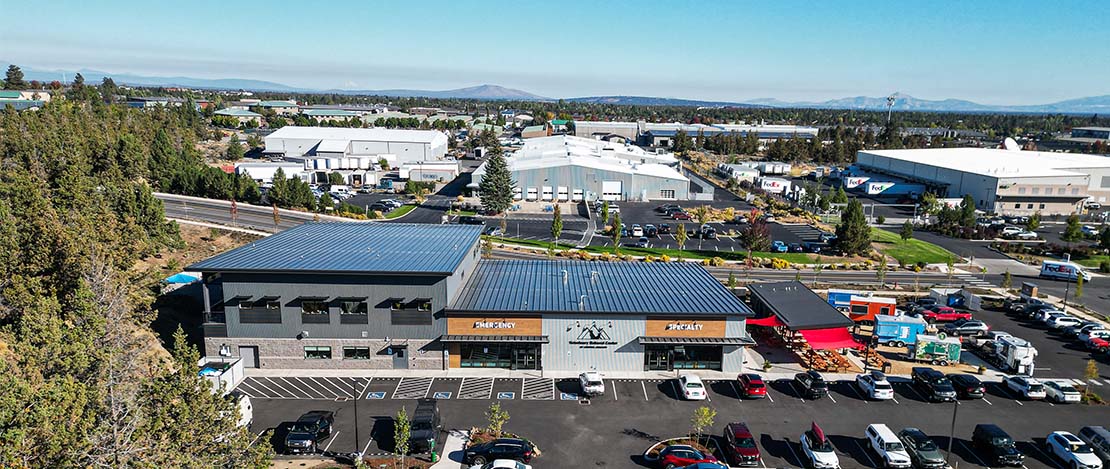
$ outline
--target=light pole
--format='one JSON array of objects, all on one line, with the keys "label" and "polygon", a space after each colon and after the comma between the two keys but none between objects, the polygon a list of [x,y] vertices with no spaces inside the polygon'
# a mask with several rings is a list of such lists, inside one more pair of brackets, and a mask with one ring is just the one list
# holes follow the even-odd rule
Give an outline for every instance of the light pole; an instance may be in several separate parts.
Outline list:
[{"label": "light pole", "polygon": [[354,429],[356,438],[355,445],[356,443],[355,451],[357,459],[356,460],[356,467],[357,465],[357,460],[361,460],[362,456],[360,449],[356,446],[360,443],[359,425],[358,420],[358,412],[357,405],[360,397],[360,392],[357,387],[357,379],[352,379],[352,393],[355,397],[354,402]]},{"label": "light pole", "polygon": [[950,431],[950,437],[948,441],[947,453],[946,460],[946,465],[951,468],[951,463],[952,447],[954,439],[954,435],[956,424],[959,405],[959,401],[957,397],[953,402],[953,406],[952,421]]}]

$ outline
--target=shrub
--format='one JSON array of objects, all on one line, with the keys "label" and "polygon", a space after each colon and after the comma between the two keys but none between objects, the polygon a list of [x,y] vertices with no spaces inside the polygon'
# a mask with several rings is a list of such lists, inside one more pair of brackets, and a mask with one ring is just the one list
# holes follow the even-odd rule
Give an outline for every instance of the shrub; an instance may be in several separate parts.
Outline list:
[{"label": "shrub", "polygon": [[723,266],[725,262],[723,258],[719,257],[713,257],[710,261],[710,265],[716,267]]},{"label": "shrub", "polygon": [[776,258],[771,259],[771,267],[777,270],[782,270],[790,268],[790,263],[784,259]]},{"label": "shrub", "polygon": [[700,263],[704,266],[709,266],[710,264],[710,259],[703,259]]},{"label": "shrub", "polygon": [[878,224],[883,225],[881,224],[885,224],[886,220],[885,216],[879,215],[876,220]]},{"label": "shrub", "polygon": [[671,257],[668,255],[664,255],[666,254],[662,255],[661,260],[662,262],[667,263],[671,261]]},{"label": "shrub", "polygon": [[1100,262],[1099,267],[1099,271],[1103,273],[1110,273],[1110,261],[1104,260]]}]

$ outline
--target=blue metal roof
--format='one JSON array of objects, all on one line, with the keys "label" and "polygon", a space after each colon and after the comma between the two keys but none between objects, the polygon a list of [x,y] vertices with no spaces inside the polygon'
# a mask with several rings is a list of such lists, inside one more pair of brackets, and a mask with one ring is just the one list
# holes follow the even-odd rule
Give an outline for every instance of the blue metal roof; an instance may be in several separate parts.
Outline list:
[{"label": "blue metal roof", "polygon": [[208,272],[262,272],[385,273],[424,273],[447,274],[453,272],[478,241],[483,227],[475,225],[442,225],[390,223],[318,222],[304,224],[205,260],[191,266],[186,270]]},{"label": "blue metal roof", "polygon": [[456,311],[489,312],[580,312],[589,313],[706,314],[753,315],[752,311],[700,265],[688,263],[645,263],[527,260],[483,260],[460,296],[448,309]]}]

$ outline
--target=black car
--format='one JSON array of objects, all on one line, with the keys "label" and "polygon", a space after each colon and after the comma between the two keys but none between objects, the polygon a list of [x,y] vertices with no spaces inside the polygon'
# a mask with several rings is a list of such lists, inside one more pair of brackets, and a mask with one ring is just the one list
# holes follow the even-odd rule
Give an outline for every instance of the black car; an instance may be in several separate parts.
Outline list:
[{"label": "black car", "polygon": [[321,440],[331,435],[334,421],[334,412],[328,411],[310,411],[301,416],[294,422],[285,438],[284,446],[287,453],[317,453],[318,444]]},{"label": "black car", "polygon": [[925,397],[930,401],[938,402],[945,401],[954,401],[956,398],[956,391],[947,377],[942,373],[931,368],[921,367],[914,367],[911,372],[912,380],[915,386],[924,393]]},{"label": "black car", "polygon": [[914,467],[921,469],[932,469],[945,467],[946,463],[945,459],[938,447],[924,432],[919,429],[910,427],[902,430],[897,435],[899,439],[903,444],[909,456]]},{"label": "black car", "polygon": [[818,399],[828,395],[828,387],[821,374],[813,370],[796,374],[794,378],[794,384],[805,398],[812,399]]},{"label": "black car", "polygon": [[437,405],[437,400],[425,398],[418,401],[417,407],[410,421],[411,427],[410,427],[409,450],[414,453],[423,453],[431,451],[441,428],[440,416]]},{"label": "black car", "polygon": [[916,300],[915,299],[915,303],[925,308],[930,308],[938,305],[937,300],[931,297],[923,297]]},{"label": "black car", "polygon": [[646,237],[656,237],[659,232],[658,228],[655,225],[649,224],[644,227],[644,233]]},{"label": "black car", "polygon": [[368,211],[376,211],[381,213],[385,213],[389,212],[393,210],[393,206],[384,203],[376,202],[368,206]]},{"label": "black car", "polygon": [[658,233],[661,234],[667,234],[671,233],[671,227],[668,223],[663,223],[658,226]]},{"label": "black car", "polygon": [[472,216],[459,216],[459,224],[474,225],[481,225],[485,223],[482,220],[476,217]]},{"label": "black car", "polygon": [[661,213],[668,213],[671,211],[676,209],[681,210],[680,206],[676,204],[665,204],[655,208],[655,211]]},{"label": "black car", "polygon": [[797,243],[789,243],[788,246],[788,251],[791,252],[804,252],[804,249],[801,244]]},{"label": "black car", "polygon": [[976,399],[983,398],[985,394],[985,388],[981,381],[973,375],[967,374],[949,374],[947,376],[952,386],[956,391],[958,398],[967,399]]},{"label": "black car", "polygon": [[1024,455],[1016,449],[1014,440],[998,426],[993,424],[977,424],[974,429],[972,439],[973,447],[980,451],[990,465],[1023,466]]},{"label": "black car", "polygon": [[471,465],[478,465],[498,459],[511,459],[526,463],[530,462],[534,456],[534,447],[528,440],[511,438],[503,438],[465,448],[463,459],[464,464]]}]

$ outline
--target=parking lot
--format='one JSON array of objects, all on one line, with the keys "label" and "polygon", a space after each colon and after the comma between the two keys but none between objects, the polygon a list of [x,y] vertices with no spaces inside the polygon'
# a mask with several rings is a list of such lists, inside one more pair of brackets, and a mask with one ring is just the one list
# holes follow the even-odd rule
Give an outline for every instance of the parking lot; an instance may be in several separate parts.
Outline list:
[{"label": "parking lot", "polygon": [[[946,448],[954,410],[957,419],[952,461],[962,466],[987,467],[971,449],[970,432],[976,423],[997,423],[1015,437],[1026,456],[1026,468],[1064,468],[1036,446],[1053,430],[1077,431],[1083,425],[1104,424],[1110,414],[1110,408],[1020,400],[996,383],[987,384],[988,396],[981,400],[929,404],[908,381],[892,378],[897,397],[890,401],[866,401],[850,381],[830,381],[830,396],[817,400],[803,400],[789,380],[771,381],[766,400],[740,400],[734,380],[705,380],[709,391],[707,401],[693,402],[676,399],[678,389],[675,379],[605,379],[605,394],[586,399],[580,395],[576,379],[467,377],[431,378],[249,378],[239,387],[244,392],[266,388],[281,396],[254,395],[255,419],[252,431],[259,433],[276,428],[309,410],[336,410],[335,434],[320,446],[339,453],[357,448],[372,454],[391,451],[392,417],[402,405],[412,410],[418,397],[438,398],[446,429],[485,425],[484,411],[490,402],[498,401],[512,416],[505,429],[534,440],[544,455],[532,464],[537,467],[644,467],[638,456],[655,440],[689,433],[692,410],[705,404],[718,412],[714,425],[707,433],[718,434],[726,422],[743,421],[750,426],[762,451],[764,467],[805,467],[797,438],[814,421],[821,425],[838,451],[842,467],[877,467],[877,456],[866,449],[863,431],[869,423],[886,423],[895,430],[913,425],[929,433],[941,448]],[[354,392],[359,398],[359,440],[354,436]],[[1110,389],[1110,379],[1092,382],[1094,389]]]}]

